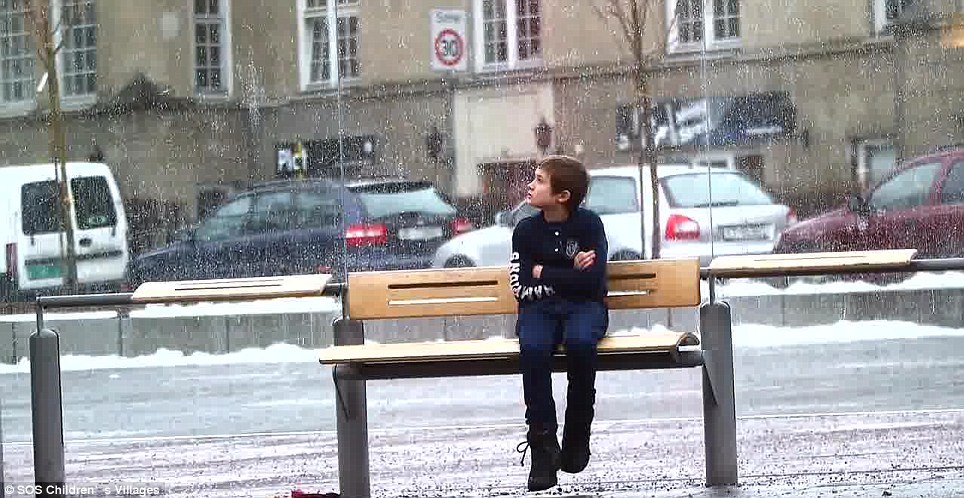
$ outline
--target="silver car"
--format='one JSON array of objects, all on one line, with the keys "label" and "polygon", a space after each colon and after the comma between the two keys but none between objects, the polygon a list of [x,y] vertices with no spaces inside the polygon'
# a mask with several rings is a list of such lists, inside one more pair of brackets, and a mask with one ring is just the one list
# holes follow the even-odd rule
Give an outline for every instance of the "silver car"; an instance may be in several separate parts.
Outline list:
[{"label": "silver car", "polygon": [[[662,165],[657,169],[660,178],[661,258],[699,257],[702,265],[708,265],[713,257],[722,255],[771,253],[777,236],[786,228],[797,221],[793,210],[787,206],[775,203],[770,195],[743,173],[725,168],[710,168],[685,165]],[[648,258],[652,256],[652,221],[649,215],[642,216],[640,206],[644,209],[652,204],[649,169],[640,170],[635,165],[607,168],[590,169],[591,183],[584,206],[600,215],[605,226],[609,243],[609,260]],[[433,267],[498,266],[509,264],[512,230],[521,218],[537,213],[535,209],[522,202],[512,210],[497,214],[495,225],[454,237],[438,248],[433,259]]]}]

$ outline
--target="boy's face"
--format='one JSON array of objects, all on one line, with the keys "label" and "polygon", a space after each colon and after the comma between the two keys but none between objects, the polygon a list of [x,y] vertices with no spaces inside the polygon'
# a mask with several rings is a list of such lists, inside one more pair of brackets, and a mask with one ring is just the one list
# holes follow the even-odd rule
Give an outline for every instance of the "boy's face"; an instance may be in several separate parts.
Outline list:
[{"label": "boy's face", "polygon": [[526,198],[527,202],[534,207],[541,209],[551,208],[557,205],[563,205],[569,198],[570,194],[568,190],[558,193],[552,193],[551,180],[549,173],[540,168],[536,168],[533,180],[528,184]]}]

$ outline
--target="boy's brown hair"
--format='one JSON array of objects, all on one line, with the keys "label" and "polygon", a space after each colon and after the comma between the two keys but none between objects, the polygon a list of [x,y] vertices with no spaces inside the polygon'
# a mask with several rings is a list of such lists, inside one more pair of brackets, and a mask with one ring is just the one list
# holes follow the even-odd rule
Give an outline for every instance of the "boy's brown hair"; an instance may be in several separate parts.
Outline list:
[{"label": "boy's brown hair", "polygon": [[578,160],[570,156],[558,155],[549,155],[538,162],[537,167],[547,173],[553,194],[558,194],[569,190],[570,196],[565,205],[571,214],[583,201],[587,193],[589,185],[589,175],[584,165]]}]

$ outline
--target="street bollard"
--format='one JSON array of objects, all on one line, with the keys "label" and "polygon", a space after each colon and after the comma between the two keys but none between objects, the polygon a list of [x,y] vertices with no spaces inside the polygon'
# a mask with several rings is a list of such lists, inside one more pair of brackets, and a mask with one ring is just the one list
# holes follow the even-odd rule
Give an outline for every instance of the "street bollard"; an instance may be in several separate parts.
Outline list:
[{"label": "street bollard", "polygon": [[29,337],[34,465],[35,484],[42,490],[35,497],[63,497],[61,492],[65,479],[65,472],[60,361],[59,336],[55,331],[45,328],[35,332]]}]

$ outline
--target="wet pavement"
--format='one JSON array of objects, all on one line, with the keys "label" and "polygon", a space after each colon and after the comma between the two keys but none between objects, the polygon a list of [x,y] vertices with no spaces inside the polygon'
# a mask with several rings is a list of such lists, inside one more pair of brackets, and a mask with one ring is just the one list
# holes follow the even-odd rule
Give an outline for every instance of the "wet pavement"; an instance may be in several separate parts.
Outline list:
[{"label": "wet pavement", "polygon": [[[579,475],[560,474],[560,487],[537,495],[627,498],[647,497],[964,497],[964,384],[958,374],[964,367],[964,334],[958,329],[880,321],[797,328],[743,325],[734,328],[740,487],[704,488],[704,453],[699,369],[599,373],[592,463]],[[330,370],[317,364],[317,351],[287,345],[220,355],[186,356],[167,351],[140,358],[64,357],[62,361],[68,482],[76,486],[158,487],[169,497],[283,497],[293,490],[338,492],[334,400]],[[527,470],[515,450],[523,435],[520,376],[374,381],[368,384],[372,491],[375,497],[444,497],[523,496]],[[0,371],[5,485],[31,484],[33,467],[30,433],[29,370],[22,364]],[[563,410],[564,376],[556,375],[554,385],[560,414]]]},{"label": "wet pavement", "polygon": [[[640,497],[795,496],[806,497],[831,496],[964,497],[964,409],[834,415],[742,417],[738,423],[740,487],[704,488],[704,464],[701,420],[687,419],[601,421],[596,424],[590,466],[580,475],[560,474],[560,487],[532,495],[549,496]],[[332,432],[320,432],[199,438],[189,437],[69,442],[67,472],[77,486],[112,485],[159,486],[166,496],[259,497],[283,496],[293,488],[319,492],[337,492],[336,438]],[[515,447],[522,439],[522,427],[511,424],[469,427],[380,429],[369,433],[373,496],[390,497],[523,496],[528,463],[522,467]],[[29,448],[21,443],[6,446],[6,462],[15,472],[7,482],[22,482],[32,464]]]}]

